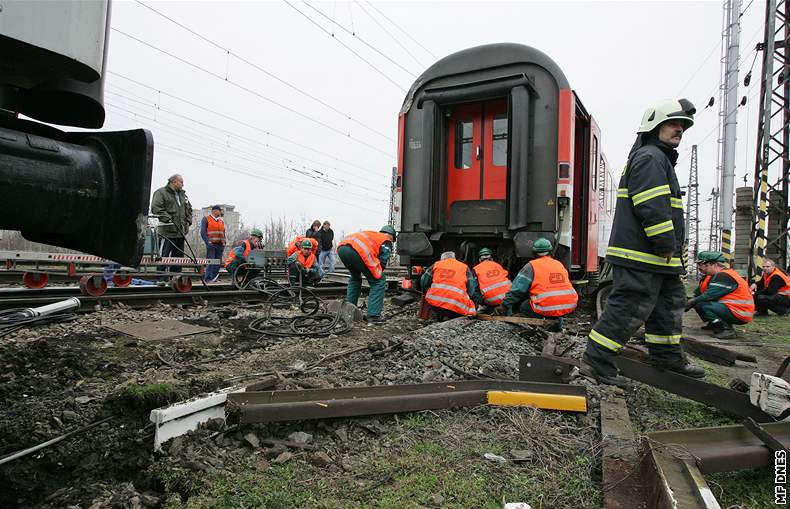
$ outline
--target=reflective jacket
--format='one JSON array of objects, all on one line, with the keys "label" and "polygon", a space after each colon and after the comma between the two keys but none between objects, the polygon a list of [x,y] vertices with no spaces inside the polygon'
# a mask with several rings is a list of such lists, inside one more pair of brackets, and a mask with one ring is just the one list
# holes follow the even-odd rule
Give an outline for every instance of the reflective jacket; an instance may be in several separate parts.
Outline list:
[{"label": "reflective jacket", "polygon": [[224,266],[227,268],[237,257],[236,251],[240,248],[244,248],[240,255],[243,260],[247,259],[252,248],[251,242],[248,240],[244,240],[240,246],[231,250],[228,257],[225,262]]},{"label": "reflective jacket", "polygon": [[216,218],[212,215],[206,215],[207,229],[207,239],[210,244],[225,244],[225,228],[224,221],[220,218]]},{"label": "reflective jacket", "polygon": [[295,261],[300,264],[306,269],[311,269],[315,265],[316,259],[315,254],[311,252],[306,258],[300,250],[297,255]]},{"label": "reflective jacket", "polygon": [[[748,284],[734,269],[726,269],[721,271],[737,282],[737,288],[731,292],[721,297],[718,301],[726,306],[732,314],[742,322],[747,323],[752,321],[755,310],[754,301]],[[704,294],[712,278],[711,276],[706,276],[699,285],[700,291]]]},{"label": "reflective jacket", "polygon": [[469,269],[465,264],[452,258],[434,262],[432,269],[432,282],[425,295],[426,302],[433,306],[455,312],[461,315],[472,315],[476,313],[475,305],[467,292],[467,273]]},{"label": "reflective jacket", "polygon": [[[629,155],[628,162],[622,174],[619,185],[614,219],[606,259],[609,263],[654,273],[682,274],[683,268],[680,256],[684,237],[684,215],[680,188],[674,168],[678,156],[678,152],[654,138],[645,138],[646,134],[640,134]],[[674,253],[670,261],[659,255]]]},{"label": "reflective jacket", "polygon": [[783,286],[777,290],[776,294],[784,296],[790,298],[790,278],[783,272],[779,269],[775,268],[773,272],[769,275],[763,274],[761,282],[762,282],[762,287],[765,289],[769,288],[771,281],[774,277],[778,277],[780,279],[784,282]]},{"label": "reflective jacket", "polygon": [[533,312],[543,316],[563,316],[575,310],[578,302],[578,296],[570,281],[568,272],[562,263],[548,256],[542,256],[529,262],[533,269],[534,276],[530,290],[530,302]]},{"label": "reflective jacket", "polygon": [[351,246],[358,254],[375,279],[381,279],[383,272],[382,266],[379,257],[379,253],[383,244],[387,243],[391,243],[390,237],[386,234],[380,232],[370,231],[360,231],[349,235],[338,244],[338,247],[345,245]]},{"label": "reflective jacket", "polygon": [[511,286],[507,271],[499,264],[491,260],[487,260],[476,265],[473,269],[477,277],[483,300],[487,306],[496,306],[502,303]]},{"label": "reflective jacket", "polygon": [[298,251],[301,246],[302,241],[306,240],[310,240],[313,246],[312,251],[313,254],[317,254],[318,250],[318,240],[314,238],[310,238],[303,236],[297,236],[291,244],[289,244],[287,251],[287,256],[291,256],[292,254]]}]

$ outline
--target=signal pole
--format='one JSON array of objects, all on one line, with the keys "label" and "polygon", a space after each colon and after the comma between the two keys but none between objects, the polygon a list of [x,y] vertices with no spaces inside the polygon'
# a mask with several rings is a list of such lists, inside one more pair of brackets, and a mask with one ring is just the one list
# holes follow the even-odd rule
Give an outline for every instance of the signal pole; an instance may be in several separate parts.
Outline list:
[{"label": "signal pole", "polygon": [[719,240],[718,236],[719,232],[719,193],[718,188],[713,188],[711,192],[712,210],[711,215],[710,232],[708,250],[718,250],[719,244]]}]

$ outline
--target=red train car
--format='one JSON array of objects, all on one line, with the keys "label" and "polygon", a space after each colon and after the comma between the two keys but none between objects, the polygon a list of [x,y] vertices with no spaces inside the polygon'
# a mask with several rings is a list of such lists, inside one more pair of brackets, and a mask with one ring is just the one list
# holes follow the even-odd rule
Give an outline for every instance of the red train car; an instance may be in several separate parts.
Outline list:
[{"label": "red train car", "polygon": [[454,250],[458,258],[474,264],[480,247],[494,248],[500,261],[515,273],[532,255],[532,242],[541,236],[551,239],[556,247],[555,256],[562,261],[576,278],[596,277],[606,245],[616,189],[601,149],[601,133],[592,115],[587,111],[557,64],[541,51],[517,44],[491,44],[460,51],[437,61],[416,80],[406,96],[398,120],[398,167],[394,203],[400,260],[403,265],[429,265],[444,251]]}]

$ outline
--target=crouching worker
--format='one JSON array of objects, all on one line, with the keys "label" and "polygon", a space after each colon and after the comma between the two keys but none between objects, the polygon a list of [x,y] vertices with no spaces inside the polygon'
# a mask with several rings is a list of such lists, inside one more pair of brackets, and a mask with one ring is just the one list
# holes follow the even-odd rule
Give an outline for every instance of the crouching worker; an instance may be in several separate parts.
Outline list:
[{"label": "crouching worker", "polygon": [[756,283],[751,285],[750,289],[754,294],[755,305],[757,311],[755,316],[767,316],[769,310],[781,316],[786,316],[790,310],[790,278],[781,270],[776,267],[774,261],[766,258],[763,262],[762,269],[762,278]]},{"label": "crouching worker", "polygon": [[387,285],[383,270],[391,256],[396,235],[395,229],[390,225],[384,225],[379,232],[371,231],[363,231],[349,235],[339,243],[337,252],[339,257],[350,274],[346,296],[346,301],[356,306],[358,301],[361,289],[361,278],[363,274],[370,285],[368,300],[366,320],[377,325],[384,322],[382,315],[384,296]]},{"label": "crouching worker", "polygon": [[482,299],[479,293],[477,282],[473,273],[466,264],[455,259],[455,252],[446,252],[441,254],[441,259],[428,268],[421,278],[421,286],[425,293],[425,300],[431,307],[436,317],[440,320],[444,320],[461,316],[467,316],[476,314],[475,302],[480,302]]},{"label": "crouching worker", "polygon": [[556,328],[562,328],[561,317],[572,312],[577,308],[578,296],[571,283],[569,275],[563,264],[550,256],[552,245],[550,241],[544,238],[538,238],[533,245],[533,251],[537,257],[524,266],[514,280],[511,288],[505,297],[503,303],[496,309],[499,314],[508,314],[519,313],[528,317],[545,318],[560,318]]},{"label": "crouching worker", "polygon": [[501,304],[504,300],[507,293],[511,287],[511,283],[508,277],[508,272],[498,263],[492,260],[493,252],[488,248],[483,248],[478,252],[478,257],[480,261],[473,269],[478,281],[483,305],[493,308]]},{"label": "crouching worker", "polygon": [[[244,264],[248,263],[250,252],[255,249],[260,249],[263,247],[262,242],[263,233],[258,229],[253,229],[250,234],[249,238],[245,240],[238,246],[231,250],[227,259],[224,265],[229,274],[240,282],[256,276],[260,271],[260,269],[250,269],[250,267],[239,267]],[[238,274],[235,274],[238,270]]]},{"label": "crouching worker", "polygon": [[686,310],[693,308],[703,321],[707,322],[703,329],[712,331],[714,337],[721,339],[732,339],[737,337],[732,325],[739,325],[748,323],[752,321],[755,309],[754,302],[747,282],[734,270],[727,267],[726,259],[722,253],[715,251],[703,251],[698,254],[696,261],[698,269],[704,276],[694,293],[694,297],[687,301]]},{"label": "crouching worker", "polygon": [[301,243],[299,250],[293,253],[288,257],[287,261],[289,273],[289,279],[292,286],[312,286],[318,283],[321,278],[319,271],[316,257],[313,251],[313,245],[309,239],[304,239]]}]

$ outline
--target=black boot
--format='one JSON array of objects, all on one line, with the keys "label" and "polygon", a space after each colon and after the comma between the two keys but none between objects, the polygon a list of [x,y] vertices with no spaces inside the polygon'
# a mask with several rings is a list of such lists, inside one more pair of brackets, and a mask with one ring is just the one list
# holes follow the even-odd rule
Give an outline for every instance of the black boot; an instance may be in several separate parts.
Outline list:
[{"label": "black boot", "polygon": [[703,330],[709,331],[714,330],[713,323],[714,322],[709,322],[704,325],[700,328]]},{"label": "black boot", "polygon": [[613,359],[618,354],[598,346],[589,339],[587,347],[582,359],[588,369],[581,369],[582,373],[589,375],[596,379],[599,383],[616,386],[625,389],[631,388],[627,379],[619,374],[618,369],[615,365]]},{"label": "black boot", "polygon": [[648,344],[648,348],[650,355],[650,363],[656,368],[670,371],[687,376],[700,379],[705,377],[705,371],[699,367],[689,363],[682,351],[680,345],[670,345]]},{"label": "black boot", "polygon": [[721,320],[718,319],[711,322],[713,334],[712,333],[713,337],[720,339],[736,339],[736,334],[732,326]]}]

